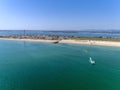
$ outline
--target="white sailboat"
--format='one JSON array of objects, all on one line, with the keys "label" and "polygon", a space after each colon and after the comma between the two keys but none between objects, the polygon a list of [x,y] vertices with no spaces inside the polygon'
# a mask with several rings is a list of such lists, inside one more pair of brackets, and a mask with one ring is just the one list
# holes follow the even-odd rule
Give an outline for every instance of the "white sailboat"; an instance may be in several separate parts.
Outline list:
[{"label": "white sailboat", "polygon": [[92,59],[90,56],[89,61],[91,64],[95,64],[95,61],[93,60]]}]

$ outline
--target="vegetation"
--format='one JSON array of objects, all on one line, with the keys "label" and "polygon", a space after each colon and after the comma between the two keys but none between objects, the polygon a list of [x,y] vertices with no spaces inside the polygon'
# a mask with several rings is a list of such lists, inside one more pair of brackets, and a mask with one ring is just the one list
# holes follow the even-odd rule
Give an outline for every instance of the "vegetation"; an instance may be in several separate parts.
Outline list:
[{"label": "vegetation", "polygon": [[[116,38],[106,37],[108,38],[102,37],[81,37],[67,36],[63,36],[49,35],[14,35],[10,36],[0,36],[0,38],[8,38],[21,39],[38,39],[51,40],[64,40],[62,39],[66,40],[70,39],[75,40],[91,40],[104,41],[115,41],[119,42],[120,40],[120,38]],[[58,43],[57,41],[56,43]]]},{"label": "vegetation", "polygon": [[120,38],[115,38],[107,37],[109,38],[97,37],[73,37],[70,39],[79,40],[91,40],[104,41],[115,41],[119,42],[120,40]]}]

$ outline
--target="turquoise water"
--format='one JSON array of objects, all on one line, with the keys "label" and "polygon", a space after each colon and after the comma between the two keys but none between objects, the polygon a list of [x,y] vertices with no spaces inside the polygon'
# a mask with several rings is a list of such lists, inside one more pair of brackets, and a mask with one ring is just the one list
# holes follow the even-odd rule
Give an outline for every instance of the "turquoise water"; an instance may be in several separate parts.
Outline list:
[{"label": "turquoise water", "polygon": [[[103,47],[97,46],[79,45],[61,44],[43,43],[31,42],[13,41],[1,40],[0,43],[0,90],[120,90],[120,48],[116,47]],[[96,61],[96,65],[91,65],[89,62],[89,58],[90,56]]]}]

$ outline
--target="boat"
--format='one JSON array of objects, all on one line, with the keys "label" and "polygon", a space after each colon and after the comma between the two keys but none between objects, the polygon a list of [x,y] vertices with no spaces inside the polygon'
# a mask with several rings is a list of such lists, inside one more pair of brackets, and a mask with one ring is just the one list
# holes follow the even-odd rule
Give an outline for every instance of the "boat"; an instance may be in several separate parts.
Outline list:
[{"label": "boat", "polygon": [[54,41],[56,42],[52,42],[55,44],[59,43],[59,41]]},{"label": "boat", "polygon": [[89,61],[93,66],[95,63],[94,59],[93,61],[92,59],[90,56]]},{"label": "boat", "polygon": [[55,44],[59,43],[59,41],[55,41],[57,42],[52,42]]}]

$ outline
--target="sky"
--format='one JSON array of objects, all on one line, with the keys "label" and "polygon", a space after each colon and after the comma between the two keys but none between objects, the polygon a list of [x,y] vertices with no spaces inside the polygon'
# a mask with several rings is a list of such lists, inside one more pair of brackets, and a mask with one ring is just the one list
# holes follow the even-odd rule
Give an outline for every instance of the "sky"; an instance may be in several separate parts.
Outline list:
[{"label": "sky", "polygon": [[0,30],[24,30],[22,29],[31,30],[75,30],[94,29],[99,29],[97,30],[104,29],[120,29],[120,0],[0,0]]}]

